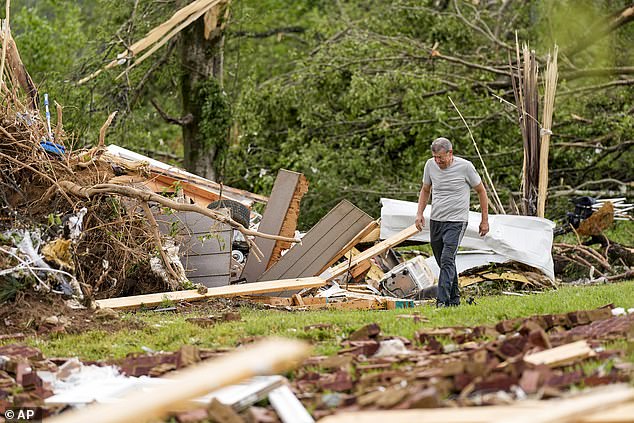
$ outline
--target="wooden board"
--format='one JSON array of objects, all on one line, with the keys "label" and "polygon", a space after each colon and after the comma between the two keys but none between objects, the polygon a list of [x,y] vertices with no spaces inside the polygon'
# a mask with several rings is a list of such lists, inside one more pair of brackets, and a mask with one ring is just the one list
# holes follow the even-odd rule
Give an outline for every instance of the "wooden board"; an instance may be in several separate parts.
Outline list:
[{"label": "wooden board", "polygon": [[251,295],[289,290],[297,290],[305,288],[312,288],[321,287],[327,283],[324,279],[317,277],[312,277],[308,278],[300,278],[274,281],[258,282],[250,284],[242,284],[225,286],[213,288],[209,288],[206,293],[201,294],[196,290],[191,290],[168,292],[98,300],[94,302],[100,307],[116,309],[134,309],[143,306],[156,306],[167,300],[170,301],[196,301],[214,297],[230,297],[244,295]]},{"label": "wooden board", "polygon": [[568,364],[582,358],[593,357],[595,353],[585,340],[578,341],[535,353],[525,355],[523,359],[526,362],[535,365],[542,365],[542,364],[554,367]]},{"label": "wooden board", "polygon": [[374,219],[344,199],[303,236],[301,243],[294,246],[273,266],[260,276],[259,281],[312,276],[318,274],[325,264],[329,262],[337,253],[365,227]]},{"label": "wooden board", "polygon": [[425,409],[395,410],[379,410],[356,412],[345,412],[325,417],[319,423],[405,423],[413,422],[436,423],[529,423],[634,423],[634,390],[620,385],[616,389],[607,389],[597,394],[588,394],[564,400],[540,401],[522,401],[515,405]]},{"label": "wooden board", "polygon": [[347,244],[319,271],[319,274],[323,273],[327,269],[334,264],[341,258],[349,251],[353,249],[357,244],[371,232],[377,229],[380,229],[379,220],[376,220],[371,222],[364,228]]},{"label": "wooden board", "polygon": [[366,260],[382,253],[388,249],[393,247],[404,241],[420,231],[413,225],[400,232],[364,251],[353,259],[350,263],[346,262],[329,269],[327,280],[331,280],[347,272],[349,267],[353,267]]},{"label": "wooden board", "polygon": [[[287,221],[290,219],[289,212],[293,203],[298,187],[304,187],[301,183],[305,178],[301,173],[293,172],[282,169],[278,173],[266,208],[262,216],[258,231],[263,233],[275,235],[280,235],[284,227],[292,226],[292,230],[293,236],[296,226],[296,217],[293,223]],[[277,244],[275,240],[258,237],[254,241],[262,253],[262,257],[259,261],[254,254],[250,254],[247,259],[241,278],[243,278],[248,282],[254,282],[272,265],[271,261],[274,250]]]},{"label": "wooden board", "polygon": [[190,399],[204,395],[219,388],[236,383],[264,372],[275,373],[292,368],[309,355],[310,347],[302,342],[280,338],[267,340],[247,347],[217,359],[203,362],[180,371],[171,378],[171,383],[167,383],[150,390],[136,390],[115,403],[93,404],[79,410],[70,411],[45,420],[52,423],[123,423],[152,421]]}]

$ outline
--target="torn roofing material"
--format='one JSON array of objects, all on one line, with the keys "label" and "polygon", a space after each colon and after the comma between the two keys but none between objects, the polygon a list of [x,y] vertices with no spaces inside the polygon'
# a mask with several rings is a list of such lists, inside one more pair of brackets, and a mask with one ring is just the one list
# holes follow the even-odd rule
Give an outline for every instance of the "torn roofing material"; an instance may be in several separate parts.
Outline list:
[{"label": "torn roofing material", "polygon": [[[526,216],[504,215],[489,215],[490,232],[482,238],[478,233],[478,226],[481,219],[479,213],[469,211],[469,223],[460,247],[489,252],[539,269],[550,279],[554,281],[554,266],[551,252],[553,240],[553,230],[555,226],[552,221],[542,218]],[[380,238],[385,239],[409,226],[414,222],[417,211],[417,203],[391,199],[382,198],[381,221],[381,227]],[[420,232],[409,239],[429,243],[429,228],[427,224]],[[472,267],[489,263],[487,254],[482,254],[482,262],[475,262]],[[431,206],[426,207],[424,214],[427,223],[430,218]]]}]

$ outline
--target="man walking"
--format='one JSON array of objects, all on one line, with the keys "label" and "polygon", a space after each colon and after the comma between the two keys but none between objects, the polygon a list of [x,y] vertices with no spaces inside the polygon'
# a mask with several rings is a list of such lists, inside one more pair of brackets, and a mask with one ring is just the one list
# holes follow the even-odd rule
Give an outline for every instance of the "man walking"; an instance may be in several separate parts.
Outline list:
[{"label": "man walking", "polygon": [[478,193],[482,219],[478,229],[481,237],[489,232],[488,217],[488,205],[486,191],[479,176],[472,163],[467,160],[454,156],[451,142],[446,138],[441,137],[433,141],[431,148],[433,157],[425,163],[423,181],[419,197],[417,216],[415,222],[416,226],[420,231],[425,225],[424,210],[428,202],[431,192],[433,201],[429,228],[431,245],[435,259],[440,269],[437,299],[437,307],[456,306],[460,304],[460,298],[455,258],[460,243],[467,227],[471,187]]}]

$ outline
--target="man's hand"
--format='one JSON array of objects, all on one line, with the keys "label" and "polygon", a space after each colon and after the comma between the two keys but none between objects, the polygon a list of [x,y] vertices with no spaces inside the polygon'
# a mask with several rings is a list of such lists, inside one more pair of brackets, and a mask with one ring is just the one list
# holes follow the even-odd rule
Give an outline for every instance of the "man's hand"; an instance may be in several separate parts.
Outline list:
[{"label": "man's hand", "polygon": [[425,225],[425,219],[423,215],[422,214],[416,216],[415,225],[420,232]]},{"label": "man's hand", "polygon": [[479,226],[479,235],[481,236],[485,236],[489,231],[489,226],[488,222],[482,220]]}]

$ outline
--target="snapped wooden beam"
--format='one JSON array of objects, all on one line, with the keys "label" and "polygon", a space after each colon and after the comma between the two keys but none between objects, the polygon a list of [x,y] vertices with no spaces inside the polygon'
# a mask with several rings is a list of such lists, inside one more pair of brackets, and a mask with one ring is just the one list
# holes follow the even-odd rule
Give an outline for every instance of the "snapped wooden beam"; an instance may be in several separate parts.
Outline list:
[{"label": "snapped wooden beam", "polygon": [[364,251],[349,262],[345,262],[331,268],[327,272],[327,280],[329,281],[347,272],[349,268],[353,268],[366,260],[384,252],[385,251],[399,244],[419,232],[419,231],[414,224],[402,231]]},{"label": "snapped wooden beam", "polygon": [[[308,183],[303,174],[282,169],[278,173],[266,208],[263,214],[258,230],[263,233],[293,237],[296,229],[299,212],[300,201],[308,189]],[[262,259],[258,260],[254,254],[249,255],[241,276],[248,282],[254,282],[269,268],[279,260],[282,249],[287,249],[291,247],[290,243],[261,238],[256,238],[255,242],[262,253]]]},{"label": "snapped wooden beam", "polygon": [[221,387],[233,384],[262,373],[276,373],[292,368],[309,355],[310,347],[302,342],[284,339],[270,339],[235,352],[214,360],[204,362],[181,371],[172,379],[172,383],[159,386],[155,389],[146,391],[135,391],[115,404],[95,404],[76,411],[71,411],[50,419],[50,423],[115,423],[144,422],[163,415],[188,400],[208,393]]},{"label": "snapped wooden beam", "polygon": [[230,297],[244,295],[251,295],[292,290],[298,290],[306,288],[312,288],[321,287],[327,283],[324,279],[317,277],[310,277],[308,278],[301,278],[261,282],[257,283],[232,285],[213,288],[209,288],[206,293],[201,293],[196,290],[191,290],[168,292],[133,296],[107,299],[95,301],[98,306],[102,308],[121,309],[134,309],[143,306],[155,306],[160,304],[165,301],[199,301],[207,298],[220,297]]}]

